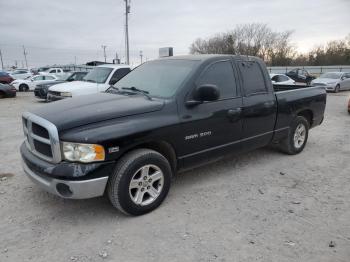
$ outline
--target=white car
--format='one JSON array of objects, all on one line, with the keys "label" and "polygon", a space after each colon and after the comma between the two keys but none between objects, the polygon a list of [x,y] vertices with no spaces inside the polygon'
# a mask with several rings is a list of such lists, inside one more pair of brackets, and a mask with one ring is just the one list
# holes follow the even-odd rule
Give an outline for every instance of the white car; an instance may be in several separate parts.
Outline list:
[{"label": "white car", "polygon": [[295,85],[295,81],[289,77],[284,74],[270,74],[270,77],[273,84],[284,85]]},{"label": "white car", "polygon": [[329,72],[324,74],[323,74],[319,77],[313,80],[311,83],[312,86],[321,86],[325,87],[326,91],[331,91],[338,92],[342,90],[350,90],[350,73],[346,72]]},{"label": "white car", "polygon": [[37,84],[41,84],[52,81],[57,80],[59,79],[56,76],[52,75],[35,75],[37,76],[28,77],[25,79],[18,79],[14,80],[11,84],[12,85],[19,91],[25,91],[34,90]]},{"label": "white car", "polygon": [[10,72],[10,76],[15,79],[24,79],[28,77],[34,75],[29,71],[31,70],[23,69],[17,69],[12,72]]},{"label": "white car", "polygon": [[67,77],[70,73],[70,72],[61,68],[50,68],[44,71],[39,72],[39,74],[44,75],[54,75],[61,79],[63,79]]},{"label": "white car", "polygon": [[59,84],[50,87],[48,92],[47,99],[49,101],[53,101],[58,100],[69,97],[74,97],[102,92],[106,91],[111,85],[113,85],[132,70],[129,65],[124,65],[104,64],[96,67],[85,76],[82,81],[77,81]]}]

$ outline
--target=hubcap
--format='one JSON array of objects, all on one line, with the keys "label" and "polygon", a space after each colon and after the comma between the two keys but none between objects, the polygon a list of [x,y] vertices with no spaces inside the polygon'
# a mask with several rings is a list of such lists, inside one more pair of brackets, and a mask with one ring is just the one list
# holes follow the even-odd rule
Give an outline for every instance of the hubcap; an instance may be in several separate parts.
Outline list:
[{"label": "hubcap", "polygon": [[296,128],[295,130],[294,137],[294,147],[298,149],[302,147],[305,141],[306,135],[306,129],[304,125],[305,124],[300,123]]},{"label": "hubcap", "polygon": [[136,171],[133,176],[130,182],[129,189],[129,193],[130,197],[135,204],[143,206],[148,205],[155,201],[160,194],[162,190],[164,182],[164,175],[160,168],[154,165],[145,165]]}]

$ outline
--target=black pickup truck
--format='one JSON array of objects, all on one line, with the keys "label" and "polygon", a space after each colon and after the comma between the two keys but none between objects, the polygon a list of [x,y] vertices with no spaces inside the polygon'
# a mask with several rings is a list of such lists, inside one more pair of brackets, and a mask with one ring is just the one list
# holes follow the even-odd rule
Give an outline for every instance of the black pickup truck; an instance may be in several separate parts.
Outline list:
[{"label": "black pickup truck", "polygon": [[36,111],[23,113],[23,130],[26,138],[20,149],[25,173],[36,183],[48,191],[63,198],[81,199],[107,195],[114,206],[126,214],[139,215],[149,212],[159,206],[168,194],[172,176],[180,170],[202,164],[230,153],[240,153],[273,144],[288,154],[296,154],[302,151],[307,141],[309,129],[322,123],[326,102],[326,93],[324,88],[310,87],[284,91],[275,91],[263,62],[256,57],[222,55],[201,55],[164,58],[145,63],[132,71],[104,93],[66,100],[44,106]]}]

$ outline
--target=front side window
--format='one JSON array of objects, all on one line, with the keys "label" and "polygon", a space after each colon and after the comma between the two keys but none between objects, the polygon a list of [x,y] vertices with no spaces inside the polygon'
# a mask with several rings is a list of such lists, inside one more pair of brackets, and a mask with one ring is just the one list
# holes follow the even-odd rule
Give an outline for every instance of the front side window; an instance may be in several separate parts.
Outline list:
[{"label": "front side window", "polygon": [[50,70],[49,73],[56,73],[56,70]]},{"label": "front side window", "polygon": [[110,80],[110,84],[115,84],[117,82],[131,71],[129,68],[119,68],[121,69],[117,69],[113,74]]},{"label": "front side window", "polygon": [[198,61],[192,60],[170,59],[161,59],[144,63],[130,72],[113,86],[121,90],[125,87],[129,88],[134,87],[148,92],[150,96],[168,98],[174,95],[177,90],[189,75],[198,63]]},{"label": "front side window", "polygon": [[112,68],[102,67],[96,67],[85,76],[84,79],[86,81],[96,83],[105,83],[108,77],[112,71],[113,70]]},{"label": "front side window", "polygon": [[243,86],[245,93],[246,97],[253,94],[264,93],[267,91],[265,83],[265,79],[262,71],[259,64],[254,61],[240,61],[239,63],[238,61],[238,66],[241,73],[243,82]]},{"label": "front side window", "polygon": [[197,82],[197,86],[206,85],[206,84],[215,85],[219,88],[220,92],[220,99],[235,97],[237,94],[237,89],[233,71],[232,65],[230,61],[221,61],[213,64],[208,67],[201,75]]},{"label": "front side window", "polygon": [[44,80],[44,76],[37,76],[33,78],[33,81],[37,81]]}]

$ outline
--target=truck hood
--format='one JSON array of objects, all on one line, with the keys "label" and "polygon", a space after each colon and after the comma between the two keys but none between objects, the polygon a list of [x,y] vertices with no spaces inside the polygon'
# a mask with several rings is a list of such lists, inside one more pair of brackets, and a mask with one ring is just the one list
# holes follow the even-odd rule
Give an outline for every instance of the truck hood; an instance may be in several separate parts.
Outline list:
[{"label": "truck hood", "polygon": [[63,92],[73,92],[80,89],[85,89],[92,88],[96,89],[98,85],[102,85],[101,84],[100,84],[84,81],[75,81],[71,82],[68,82],[56,85],[49,88],[50,91]]},{"label": "truck hood", "polygon": [[46,105],[32,112],[56,125],[58,131],[65,130],[102,121],[128,116],[156,111],[160,110],[164,104],[164,100],[154,99],[150,100],[142,95],[121,95],[106,93],[97,93],[99,94],[87,95],[75,98],[69,98]]}]

